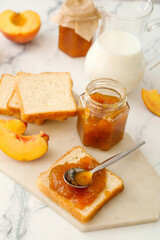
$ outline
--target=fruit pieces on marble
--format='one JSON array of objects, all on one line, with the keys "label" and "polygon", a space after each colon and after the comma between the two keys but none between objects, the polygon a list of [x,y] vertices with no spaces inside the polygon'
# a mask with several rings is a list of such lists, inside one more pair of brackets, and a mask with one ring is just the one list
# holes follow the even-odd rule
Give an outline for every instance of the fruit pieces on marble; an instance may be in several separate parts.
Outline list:
[{"label": "fruit pieces on marble", "polygon": [[23,134],[25,131],[27,127],[27,123],[17,119],[10,119],[6,120],[4,119],[0,119],[0,127],[3,127],[7,129],[12,131],[13,132],[19,134]]},{"label": "fruit pieces on marble", "polygon": [[39,158],[47,152],[48,148],[48,144],[49,136],[41,131],[40,130],[40,134],[36,135],[28,136],[24,136],[14,133],[6,128],[0,127],[0,149],[7,155],[12,158],[16,160],[23,161],[30,161]]},{"label": "fruit pieces on marble", "polygon": [[149,90],[142,89],[142,98],[144,102],[144,103],[146,106],[150,111],[158,116],[160,116],[160,93],[159,95],[158,90],[155,89]]},{"label": "fruit pieces on marble", "polygon": [[19,43],[25,43],[30,41],[34,39],[38,32],[40,28],[41,24],[40,16],[35,12],[33,11],[25,11],[20,13],[16,13],[16,12],[10,10],[6,10],[0,14],[0,29],[3,34],[9,39],[12,41]]}]

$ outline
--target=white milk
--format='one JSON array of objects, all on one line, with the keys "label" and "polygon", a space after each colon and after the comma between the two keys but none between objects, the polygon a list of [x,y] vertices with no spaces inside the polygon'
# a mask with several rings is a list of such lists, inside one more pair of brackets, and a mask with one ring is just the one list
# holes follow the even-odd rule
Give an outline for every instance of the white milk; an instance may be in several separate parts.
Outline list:
[{"label": "white milk", "polygon": [[142,79],[144,74],[145,68],[145,63],[143,54],[139,40],[133,35],[127,32],[121,31],[108,31],[99,36],[92,46],[89,50],[86,57],[85,64],[85,71],[87,76],[90,81],[95,79],[104,77],[113,79],[118,81],[122,83],[124,87],[126,87],[128,93],[132,91],[138,84]]}]

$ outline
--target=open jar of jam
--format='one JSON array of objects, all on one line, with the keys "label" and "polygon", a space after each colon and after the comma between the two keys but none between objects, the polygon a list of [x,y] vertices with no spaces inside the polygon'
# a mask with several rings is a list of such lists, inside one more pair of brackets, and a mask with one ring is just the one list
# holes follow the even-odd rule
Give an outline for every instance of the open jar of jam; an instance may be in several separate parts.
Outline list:
[{"label": "open jar of jam", "polygon": [[91,82],[88,85],[85,92],[80,96],[79,105],[77,124],[77,129],[81,140],[84,145],[87,146],[98,148],[102,150],[107,150],[117,143],[123,138],[126,122],[128,115],[129,110],[129,106],[127,102],[127,98],[126,91],[120,83],[114,80],[104,78],[98,79]]}]

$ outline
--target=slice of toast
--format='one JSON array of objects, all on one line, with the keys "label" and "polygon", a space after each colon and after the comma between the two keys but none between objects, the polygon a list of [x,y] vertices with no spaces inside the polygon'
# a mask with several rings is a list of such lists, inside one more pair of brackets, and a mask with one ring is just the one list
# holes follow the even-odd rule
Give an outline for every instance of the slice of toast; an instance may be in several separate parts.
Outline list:
[{"label": "slice of toast", "polygon": [[7,74],[3,74],[0,81],[0,114],[11,115],[13,114],[12,110],[8,108],[8,106],[7,105],[10,98],[14,90],[15,82],[15,77],[13,75]]},{"label": "slice of toast", "polygon": [[46,73],[34,74],[19,72],[16,77],[16,90],[18,94],[20,100],[20,104],[21,116],[22,120],[27,121],[38,119],[55,119],[62,120],[68,117],[73,117],[77,115],[77,106],[73,97],[72,92],[72,81],[71,77],[69,73]]},{"label": "slice of toast", "polygon": [[[13,116],[15,116],[15,117],[20,119],[21,118],[20,115],[20,104],[18,96],[16,91],[14,90],[11,96],[9,101],[8,102],[7,106],[10,111],[11,111]],[[40,125],[44,123],[44,120],[38,119],[34,120],[29,122],[32,123],[37,123],[35,124]]]},{"label": "slice of toast", "polygon": [[59,194],[56,190],[52,190],[50,187],[49,183],[49,179],[50,171],[56,166],[65,164],[66,162],[71,163],[76,163],[82,158],[86,156],[87,156],[94,160],[91,156],[86,153],[84,148],[80,147],[75,147],[72,149],[63,156],[52,165],[47,171],[40,174],[37,180],[37,183],[38,187],[45,195],[58,204],[62,207],[81,222],[83,223],[87,222],[101,209],[103,205],[109,201],[124,189],[123,182],[119,177],[112,173],[108,170],[106,170],[106,186],[104,190],[100,192],[98,196],[91,205],[87,206],[82,210],[77,207],[71,200],[66,198]]}]

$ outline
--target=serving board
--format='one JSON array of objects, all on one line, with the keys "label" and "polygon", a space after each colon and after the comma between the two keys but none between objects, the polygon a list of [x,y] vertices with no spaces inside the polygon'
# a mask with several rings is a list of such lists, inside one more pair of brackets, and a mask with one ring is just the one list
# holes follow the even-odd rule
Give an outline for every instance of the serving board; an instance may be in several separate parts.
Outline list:
[{"label": "serving board", "polygon": [[[48,121],[40,126],[33,124],[28,124],[26,135],[38,134],[41,129],[50,136],[48,152],[42,158],[29,162],[20,162],[12,159],[7,156],[0,150],[0,170],[11,178],[43,202],[69,222],[82,231],[90,231],[136,224],[151,222],[158,220],[160,207],[160,178],[156,173],[142,153],[139,149],[108,168],[110,170],[123,179],[125,188],[123,192],[118,195],[103,207],[90,222],[83,224],[74,218],[62,208],[43,195],[38,189],[36,185],[36,180],[39,174],[47,169],[59,158],[74,146],[83,146],[76,130],[76,118],[70,118],[63,122],[53,121]],[[85,148],[87,152],[97,159],[100,162],[117,153],[127,149],[135,144],[131,137],[126,133],[123,140],[107,152],[87,147]],[[8,117],[0,116],[0,118],[6,118]]]}]

